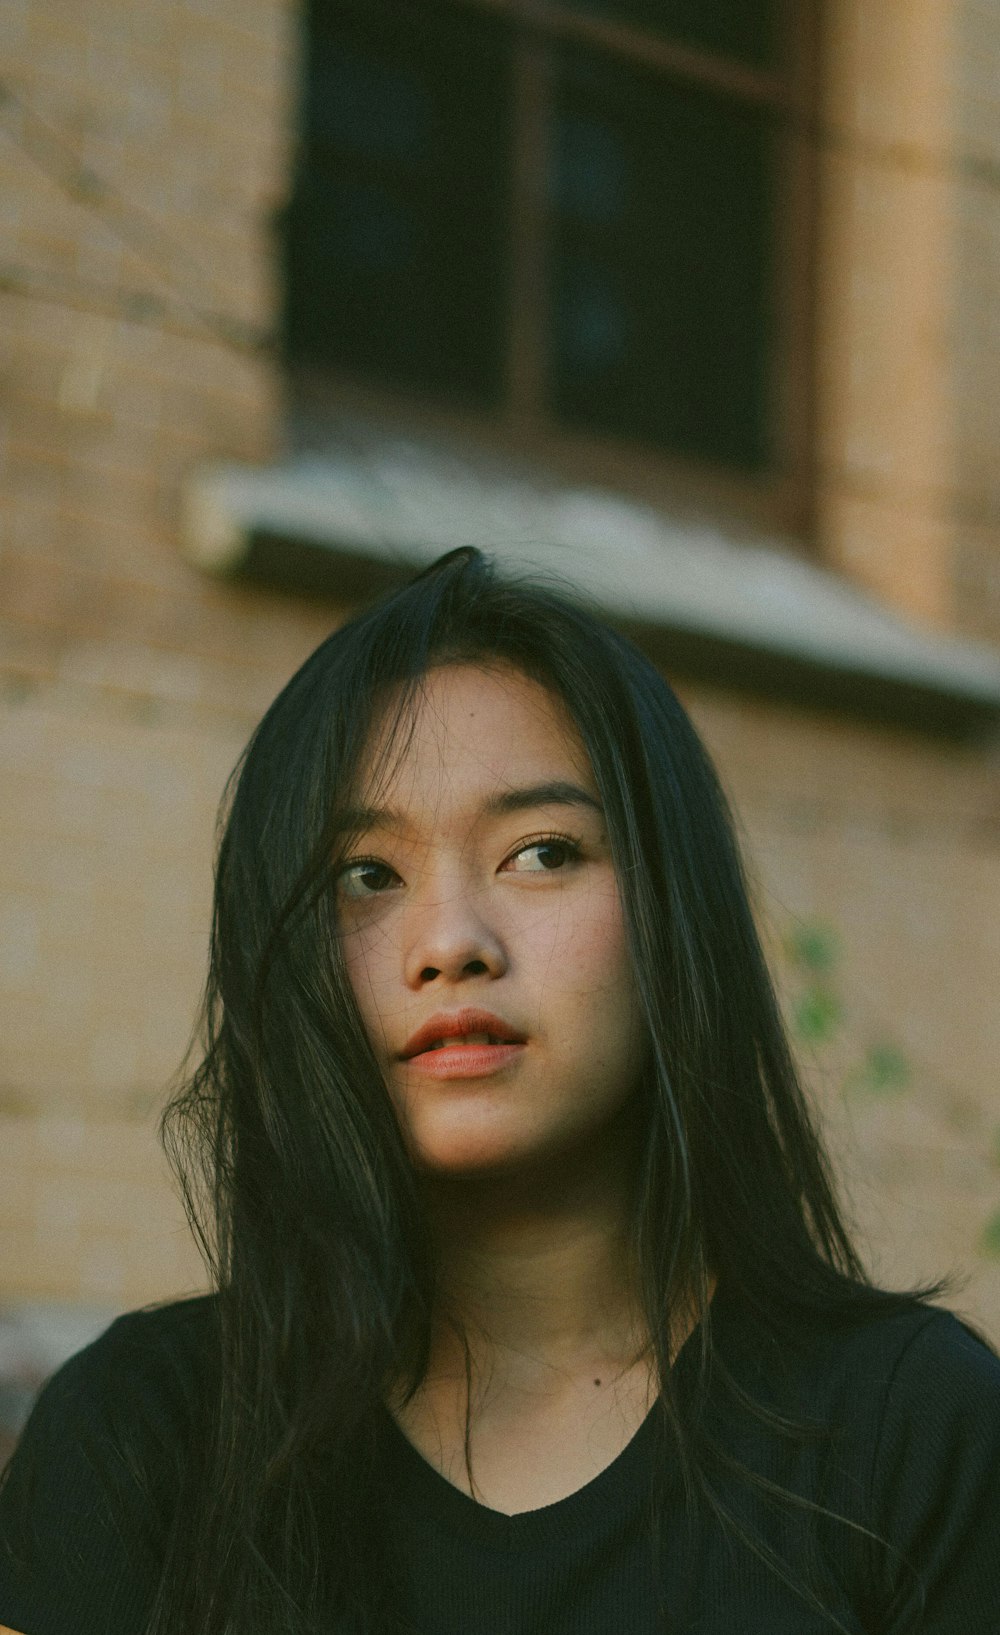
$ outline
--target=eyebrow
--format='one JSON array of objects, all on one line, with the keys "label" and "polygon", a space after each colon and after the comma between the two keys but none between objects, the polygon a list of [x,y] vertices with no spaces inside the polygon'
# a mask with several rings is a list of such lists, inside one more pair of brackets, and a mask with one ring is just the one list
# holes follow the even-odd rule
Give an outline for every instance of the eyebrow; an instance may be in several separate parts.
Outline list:
[{"label": "eyebrow", "polygon": [[[565,780],[555,780],[513,788],[491,796],[483,805],[482,811],[485,816],[501,816],[550,805],[587,807],[603,817],[603,809],[598,799],[581,786]],[[344,809],[337,827],[345,833],[363,832],[379,828],[406,828],[406,819],[392,808],[356,806]]]}]

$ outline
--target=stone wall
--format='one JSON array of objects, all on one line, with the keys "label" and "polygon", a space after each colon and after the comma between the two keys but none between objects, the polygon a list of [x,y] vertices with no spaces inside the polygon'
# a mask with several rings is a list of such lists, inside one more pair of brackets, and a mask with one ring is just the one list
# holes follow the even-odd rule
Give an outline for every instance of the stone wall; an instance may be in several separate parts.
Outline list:
[{"label": "stone wall", "polygon": [[[183,475],[204,459],[270,460],[282,452],[282,377],[267,344],[276,311],[269,237],[288,173],[298,11],[291,1],[7,0],[0,19],[6,93],[0,107],[0,422],[4,505],[0,562],[0,1151],[0,1299],[120,1308],[198,1288],[202,1274],[155,1142],[156,1113],[187,1044],[205,966],[215,805],[245,736],[276,690],[338,617],[332,607],[202,578],[179,554],[176,506]],[[763,922],[792,1015],[810,984],[830,989],[843,1018],[807,1057],[859,1223],[888,1277],[928,1277],[954,1266],[971,1276],[964,1303],[1000,1338],[1000,1280],[982,1233],[1000,1204],[997,1166],[998,773],[996,756],[698,689],[686,693],[743,816]],[[921,619],[1000,636],[986,592],[997,543],[989,519],[961,524],[940,495],[967,495],[970,518],[988,511],[996,381],[983,356],[996,320],[1000,259],[989,252],[989,214],[969,202],[989,188],[990,84],[984,69],[958,99],[983,142],[983,170],[955,185],[954,166],[924,174],[906,144],[919,113],[922,142],[955,143],[955,84],[938,84],[937,43],[955,40],[955,7],[833,5],[828,80],[840,88],[836,127],[880,125],[828,150],[821,312],[821,539],[828,558]],[[803,969],[784,949],[796,923],[837,938],[832,970]],[[869,1084],[857,1065],[885,1044],[906,1061],[905,1083]],[[975,49],[1000,53],[981,5]],[[958,396],[976,378],[975,405]]]},{"label": "stone wall", "polygon": [[1000,760],[994,755],[816,715],[780,711],[702,692],[687,702],[723,774],[740,819],[758,917],[804,1070],[824,1120],[847,1207],[872,1266],[889,1282],[905,1285],[956,1275],[953,1303],[1000,1336],[1000,1102],[995,1070],[1000,1044],[997,974],[1000,969]]},{"label": "stone wall", "polygon": [[181,560],[177,539],[178,492],[184,472],[208,457],[269,458],[280,444],[281,379],[268,346],[275,306],[269,233],[287,178],[298,12],[277,0],[184,5],[168,0],[11,3],[0,14],[4,91],[0,113],[0,201],[5,236],[0,279],[0,410],[3,505],[0,565],[0,1003],[0,1131],[7,1181],[0,1193],[0,1294],[130,1304],[197,1282],[201,1265],[185,1241],[154,1140],[155,1113],[190,1030],[205,962],[214,812],[227,774],[255,717],[329,624],[330,612],[207,582]]}]

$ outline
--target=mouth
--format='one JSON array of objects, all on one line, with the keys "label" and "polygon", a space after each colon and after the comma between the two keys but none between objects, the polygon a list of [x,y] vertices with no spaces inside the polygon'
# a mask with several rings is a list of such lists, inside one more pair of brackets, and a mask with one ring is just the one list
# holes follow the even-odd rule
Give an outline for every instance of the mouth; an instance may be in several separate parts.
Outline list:
[{"label": "mouth", "polygon": [[450,1037],[441,1041],[432,1041],[426,1048],[407,1058],[405,1064],[409,1072],[424,1080],[443,1081],[482,1081],[513,1067],[524,1054],[525,1044],[477,1031],[471,1034]]},{"label": "mouth", "polygon": [[400,1053],[400,1058],[405,1061],[459,1051],[494,1050],[524,1045],[526,1038],[503,1019],[491,1013],[468,1007],[450,1014],[441,1012],[430,1017],[408,1040]]},{"label": "mouth", "polygon": [[487,1045],[500,1045],[511,1042],[511,1039],[483,1032],[476,1032],[462,1035],[435,1040],[425,1047],[424,1051],[437,1051],[464,1046]]}]

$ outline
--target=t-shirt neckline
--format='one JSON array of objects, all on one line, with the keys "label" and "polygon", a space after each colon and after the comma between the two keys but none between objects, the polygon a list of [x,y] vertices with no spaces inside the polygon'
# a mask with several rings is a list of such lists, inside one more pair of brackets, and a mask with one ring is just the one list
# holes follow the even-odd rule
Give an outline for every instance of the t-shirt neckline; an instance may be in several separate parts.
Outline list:
[{"label": "t-shirt neckline", "polygon": [[[385,1410],[387,1445],[396,1500],[404,1500],[411,1514],[423,1516],[428,1525],[441,1527],[452,1534],[504,1549],[546,1549],[561,1537],[578,1536],[613,1515],[619,1522],[650,1497],[660,1404],[654,1403],[629,1441],[612,1461],[581,1487],[549,1504],[511,1515],[491,1508],[451,1483],[410,1442],[389,1411]],[[688,1376],[697,1359],[699,1323],[684,1342],[673,1365],[680,1383]],[[715,1330],[724,1305],[717,1290],[712,1301],[712,1322]]]},{"label": "t-shirt neckline", "polygon": [[408,1504],[428,1522],[453,1534],[502,1548],[546,1548],[558,1538],[586,1531],[598,1514],[622,1513],[623,1508],[646,1497],[651,1445],[655,1434],[655,1404],[620,1453],[592,1479],[566,1496],[535,1509],[509,1514],[491,1508],[455,1486],[422,1456],[387,1412],[394,1474],[404,1483]]}]

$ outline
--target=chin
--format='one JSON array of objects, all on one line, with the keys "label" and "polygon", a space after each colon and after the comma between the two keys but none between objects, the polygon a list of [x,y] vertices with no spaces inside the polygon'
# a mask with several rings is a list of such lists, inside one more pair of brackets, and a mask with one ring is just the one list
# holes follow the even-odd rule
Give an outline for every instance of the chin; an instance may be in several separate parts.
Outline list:
[{"label": "chin", "polygon": [[424,1175],[445,1178],[483,1179],[515,1171],[531,1160],[531,1154],[520,1148],[498,1143],[469,1142],[465,1143],[418,1143],[411,1146],[411,1153],[415,1167]]},{"label": "chin", "polygon": [[414,1165],[423,1175],[456,1178],[485,1178],[515,1171],[539,1156],[534,1142],[515,1132],[480,1128],[416,1128],[410,1127],[407,1142]]}]

